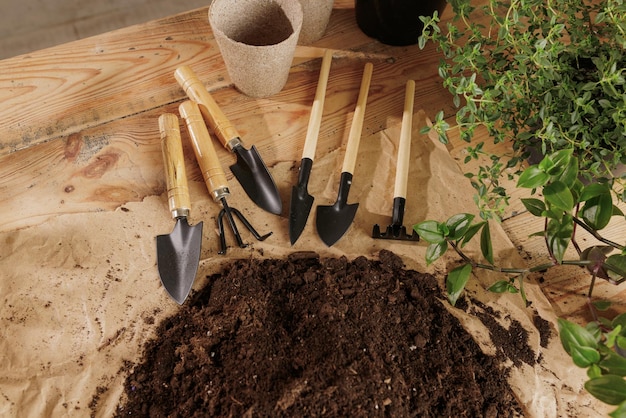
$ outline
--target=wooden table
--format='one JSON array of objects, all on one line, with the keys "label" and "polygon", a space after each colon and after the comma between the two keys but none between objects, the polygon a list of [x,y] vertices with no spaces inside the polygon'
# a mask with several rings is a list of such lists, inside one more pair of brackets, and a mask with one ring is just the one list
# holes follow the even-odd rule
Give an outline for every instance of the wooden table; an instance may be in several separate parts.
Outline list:
[{"label": "wooden table", "polygon": [[[212,93],[224,112],[239,130],[246,145],[256,145],[269,168],[283,161],[299,162],[319,70],[319,59],[296,57],[287,84],[281,93],[266,99],[253,99],[238,92],[230,81],[207,20],[207,8],[186,13],[5,60],[0,62],[0,138],[0,232],[42,222],[52,216],[89,211],[112,210],[130,201],[135,201],[165,191],[157,119],[162,112],[174,112],[186,96],[173,77],[174,69],[185,64],[191,66]],[[401,114],[405,81],[416,79],[416,109],[425,109],[431,118],[441,108],[451,112],[451,98],[442,87],[436,71],[439,55],[431,45],[423,51],[416,47],[388,47],[368,38],[357,29],[352,1],[337,1],[326,36],[314,46],[361,52],[374,57],[375,66],[364,132],[371,133],[384,129],[389,115]],[[341,146],[347,114],[352,111],[365,59],[349,58],[335,59],[327,93],[327,108],[317,150],[329,150]],[[193,180],[201,177],[194,164],[189,163],[189,174]],[[229,164],[233,157],[220,148],[223,165]],[[193,161],[193,153],[188,153],[189,162]]]}]

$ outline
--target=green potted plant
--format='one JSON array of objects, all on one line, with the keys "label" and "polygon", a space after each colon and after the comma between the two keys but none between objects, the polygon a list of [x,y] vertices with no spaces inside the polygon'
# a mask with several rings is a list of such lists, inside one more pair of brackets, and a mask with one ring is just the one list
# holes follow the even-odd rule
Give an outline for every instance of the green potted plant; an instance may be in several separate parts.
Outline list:
[{"label": "green potted plant", "polygon": [[[625,88],[626,48],[626,4],[621,0],[561,0],[549,1],[486,0],[478,2],[467,0],[450,0],[454,18],[442,26],[438,13],[419,17],[424,24],[419,46],[433,41],[444,55],[438,70],[443,83],[454,96],[454,102],[457,107],[455,129],[459,129],[461,138],[470,143],[478,126],[486,128],[495,143],[508,142],[511,153],[506,155],[487,155],[489,163],[468,176],[477,191],[482,216],[488,218],[499,215],[510,197],[501,183],[502,175],[520,175],[522,164],[535,150],[542,156],[563,149],[571,149],[578,160],[580,177],[607,182],[623,198],[623,177],[613,175],[615,168],[626,162],[626,96]],[[450,127],[441,111],[435,118],[434,127],[443,143],[448,141],[447,131]],[[485,155],[483,144],[470,144],[467,160]]]}]

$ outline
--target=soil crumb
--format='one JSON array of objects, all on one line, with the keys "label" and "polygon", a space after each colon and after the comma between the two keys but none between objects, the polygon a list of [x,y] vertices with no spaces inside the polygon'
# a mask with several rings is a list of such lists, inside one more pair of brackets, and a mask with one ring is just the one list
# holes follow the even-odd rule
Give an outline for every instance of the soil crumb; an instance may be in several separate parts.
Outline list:
[{"label": "soil crumb", "polygon": [[222,273],[208,277],[206,286],[190,298],[177,314],[161,322],[157,332],[158,338],[147,343],[142,360],[128,376],[117,416],[176,417],[316,417],[500,417],[523,416],[522,411],[506,380],[507,371],[496,358],[485,355],[456,319],[442,305],[444,298],[434,276],[404,269],[403,261],[393,253],[382,250],[377,261],[359,257],[352,261],[342,258],[321,259],[314,253],[298,253],[286,259],[238,260],[228,265]]}]

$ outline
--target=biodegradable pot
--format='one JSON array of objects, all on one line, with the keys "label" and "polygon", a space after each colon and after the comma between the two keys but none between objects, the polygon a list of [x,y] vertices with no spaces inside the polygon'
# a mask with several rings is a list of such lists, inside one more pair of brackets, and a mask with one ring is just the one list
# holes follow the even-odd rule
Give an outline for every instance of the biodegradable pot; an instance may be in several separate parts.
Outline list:
[{"label": "biodegradable pot", "polygon": [[273,95],[282,90],[287,80],[303,22],[303,13],[299,0],[213,0],[208,13],[209,21],[230,77],[237,89],[250,97],[265,97]]},{"label": "biodegradable pot", "polygon": [[308,45],[318,40],[324,35],[329,21],[333,6],[335,0],[299,0],[301,4],[303,12],[303,23],[299,38],[298,43],[302,45]]},{"label": "biodegradable pot", "polygon": [[435,11],[442,13],[447,3],[446,0],[356,0],[355,6],[356,20],[359,27],[366,35],[377,39],[385,44],[398,46],[416,44],[424,26],[418,16],[430,16]]}]

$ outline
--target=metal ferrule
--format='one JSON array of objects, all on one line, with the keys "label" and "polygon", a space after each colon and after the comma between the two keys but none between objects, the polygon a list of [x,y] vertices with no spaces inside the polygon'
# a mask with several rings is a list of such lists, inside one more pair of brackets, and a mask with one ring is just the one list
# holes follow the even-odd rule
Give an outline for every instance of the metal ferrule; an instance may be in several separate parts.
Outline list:
[{"label": "metal ferrule", "polygon": [[242,140],[238,137],[234,137],[228,141],[226,145],[230,151],[233,151],[234,148],[238,146],[243,146]]},{"label": "metal ferrule", "polygon": [[187,208],[177,208],[172,210],[172,217],[176,219],[182,217],[188,217],[190,212],[191,211]]},{"label": "metal ferrule", "polygon": [[220,187],[222,188],[215,189],[212,193],[212,194],[214,201],[218,201],[225,197],[227,197],[230,193],[228,187]]}]

